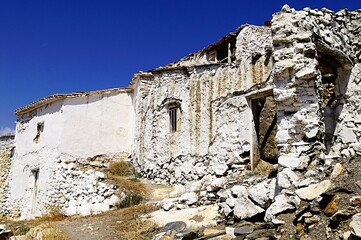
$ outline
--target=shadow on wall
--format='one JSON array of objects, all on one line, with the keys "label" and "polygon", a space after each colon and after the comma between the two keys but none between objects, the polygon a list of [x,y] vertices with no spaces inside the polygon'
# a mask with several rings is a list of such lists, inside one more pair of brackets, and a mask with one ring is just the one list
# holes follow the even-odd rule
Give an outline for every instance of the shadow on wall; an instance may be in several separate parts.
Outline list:
[{"label": "shadow on wall", "polygon": [[322,107],[324,127],[324,142],[326,149],[326,154],[329,154],[335,140],[335,132],[339,117],[343,109],[345,101],[345,97],[352,67],[351,61],[343,53],[319,44],[318,47],[318,57],[319,67],[322,77]]}]

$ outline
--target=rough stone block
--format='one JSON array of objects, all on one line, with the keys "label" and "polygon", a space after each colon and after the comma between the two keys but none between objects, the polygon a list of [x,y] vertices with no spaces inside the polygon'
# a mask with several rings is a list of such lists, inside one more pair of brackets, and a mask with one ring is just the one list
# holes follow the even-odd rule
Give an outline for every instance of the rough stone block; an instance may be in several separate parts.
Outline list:
[{"label": "rough stone block", "polygon": [[332,185],[331,181],[327,180],[325,180],[317,184],[313,184],[307,187],[296,190],[296,192],[295,192],[301,199],[310,201],[318,197],[323,193],[330,189]]}]

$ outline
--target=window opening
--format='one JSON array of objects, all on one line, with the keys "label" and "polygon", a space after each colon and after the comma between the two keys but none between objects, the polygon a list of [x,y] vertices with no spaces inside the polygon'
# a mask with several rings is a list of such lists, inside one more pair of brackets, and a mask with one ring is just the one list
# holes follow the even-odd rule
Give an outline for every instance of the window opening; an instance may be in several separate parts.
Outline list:
[{"label": "window opening", "polygon": [[345,87],[342,87],[342,85],[347,85],[348,73],[342,66],[338,60],[331,56],[323,53],[318,53],[319,68],[322,76],[322,104],[324,127],[324,133],[323,138],[326,150],[326,154],[329,154],[333,145],[335,136],[334,135],[336,128],[338,119],[343,107],[342,100],[344,96]]},{"label": "window opening", "polygon": [[236,45],[236,41],[234,38],[233,40],[223,43],[217,50],[217,61],[223,63],[230,63],[235,60],[235,53]]},{"label": "window opening", "polygon": [[170,132],[174,133],[175,132],[180,131],[180,107],[176,105],[177,106],[170,106],[168,110],[169,111],[170,127]]},{"label": "window opening", "polygon": [[32,140],[36,143],[39,143],[40,141],[40,136],[44,129],[44,122],[40,122],[42,123],[38,123],[37,126],[37,132],[35,138]]}]

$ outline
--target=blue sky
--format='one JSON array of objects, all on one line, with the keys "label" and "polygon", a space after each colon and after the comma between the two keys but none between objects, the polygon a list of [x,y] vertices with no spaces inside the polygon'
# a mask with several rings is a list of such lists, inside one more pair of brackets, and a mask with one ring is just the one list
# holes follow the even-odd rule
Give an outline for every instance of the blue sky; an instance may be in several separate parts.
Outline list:
[{"label": "blue sky", "polygon": [[77,91],[86,91],[127,86],[133,74],[140,70],[146,71],[176,60],[219,40],[219,38],[234,30],[239,26],[246,23],[261,25],[267,20],[271,19],[273,13],[279,11],[285,3],[298,10],[307,6],[314,8],[326,7],[335,11],[344,8],[351,10],[361,8],[361,2],[357,0],[327,0],[321,1],[297,0],[293,1],[271,0],[255,0],[251,1],[233,0],[216,1],[212,0],[184,0],[180,1],[168,0],[151,1],[143,0],[125,1],[93,0],[0,0],[0,132],[15,128],[15,119],[14,110],[45,96],[55,93],[67,93]]}]

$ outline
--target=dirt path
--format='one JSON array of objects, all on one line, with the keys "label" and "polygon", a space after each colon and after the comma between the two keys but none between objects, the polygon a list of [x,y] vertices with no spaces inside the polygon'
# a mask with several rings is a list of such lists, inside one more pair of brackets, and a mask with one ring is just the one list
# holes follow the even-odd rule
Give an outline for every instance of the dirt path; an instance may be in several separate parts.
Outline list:
[{"label": "dirt path", "polygon": [[[144,205],[139,205],[131,208],[115,210],[99,215],[84,217],[78,217],[68,218],[62,221],[52,223],[52,225],[61,231],[71,240],[101,240],[138,239],[149,239],[152,233],[140,235],[142,231],[148,232],[155,231],[155,226],[150,222],[140,220],[140,214],[147,213],[152,209],[148,206]],[[173,189],[172,187],[164,185],[158,185],[145,181],[143,183],[148,190],[149,196],[146,200],[147,203],[153,203],[161,200],[169,196],[169,194]]]},{"label": "dirt path", "polygon": [[77,218],[67,219],[63,221],[59,222],[54,222],[53,225],[66,235],[71,240],[98,240],[102,239],[107,240],[129,239],[133,234],[135,238],[133,239],[142,239],[139,237],[135,236],[139,234],[135,229],[129,229],[129,226],[136,225],[140,222],[136,215],[131,214],[122,210],[114,210],[116,211],[111,211],[103,215],[92,216],[81,218]]},{"label": "dirt path", "polygon": [[[171,186],[154,184],[146,180],[141,180],[140,184],[144,186],[147,194],[143,203],[126,208],[109,211],[102,214],[83,217],[78,216],[68,217],[64,219],[62,215],[56,216],[49,216],[49,218],[43,218],[32,220],[19,222],[15,222],[4,220],[8,225],[9,229],[12,229],[13,233],[18,236],[25,234],[30,229],[28,233],[33,236],[46,229],[52,229],[55,233],[55,239],[84,240],[128,240],[133,239],[140,240],[151,239],[159,231],[159,227],[151,220],[147,220],[144,216],[156,211],[155,203],[169,197],[170,193],[175,189]],[[66,236],[64,238],[58,237],[57,234]],[[22,229],[23,231],[15,230]]]}]

